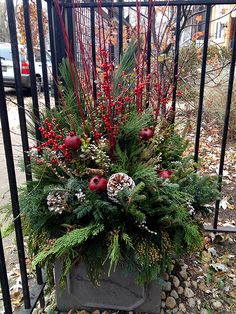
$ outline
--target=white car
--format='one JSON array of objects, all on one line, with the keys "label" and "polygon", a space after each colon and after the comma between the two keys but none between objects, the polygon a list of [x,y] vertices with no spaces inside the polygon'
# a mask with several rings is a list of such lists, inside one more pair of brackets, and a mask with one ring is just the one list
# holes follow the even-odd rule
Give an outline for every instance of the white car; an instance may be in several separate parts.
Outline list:
[{"label": "white car", "polygon": [[[14,71],[13,66],[11,47],[11,43],[0,43],[0,58],[2,67],[3,79],[5,87],[15,87]],[[25,47],[19,44],[19,57],[20,63],[21,77],[22,87],[25,89],[31,89],[29,63],[27,59],[27,51]],[[35,71],[36,77],[37,91],[41,91],[43,86],[42,81],[43,76],[42,71],[41,55],[39,49],[34,49],[34,57]],[[47,65],[48,71],[48,80],[50,84],[52,77],[52,71],[51,58],[50,53],[46,52]]]}]

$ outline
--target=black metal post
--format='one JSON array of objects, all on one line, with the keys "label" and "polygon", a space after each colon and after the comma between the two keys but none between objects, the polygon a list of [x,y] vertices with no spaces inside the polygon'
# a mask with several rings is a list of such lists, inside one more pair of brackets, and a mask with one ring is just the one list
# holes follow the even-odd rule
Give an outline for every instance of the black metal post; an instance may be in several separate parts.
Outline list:
[{"label": "black metal post", "polygon": [[[97,97],[97,89],[95,81],[96,81],[96,45],[95,28],[95,11],[93,6],[91,6],[90,10],[90,15],[91,31],[91,35],[92,53],[93,71],[93,92],[94,98],[96,101]],[[94,0],[90,0],[90,4],[92,5],[94,2]]]},{"label": "black metal post", "polygon": [[[55,52],[56,64],[57,74],[59,74],[59,67],[62,61],[66,56],[65,43],[62,30],[59,13],[58,14],[57,9],[54,5],[52,8],[53,16],[54,37]],[[61,5],[60,8],[61,10]]]},{"label": "black metal post", "polygon": [[[37,264],[36,269],[36,275],[37,283],[38,285],[42,285],[44,284],[42,272],[42,270]],[[44,291],[42,291],[42,294],[41,292],[39,299],[41,309],[42,308],[44,308],[45,304]]]},{"label": "black metal post", "polygon": [[[114,47],[113,43],[110,42],[109,45],[109,60],[113,65],[114,59]],[[113,14],[113,10],[112,8],[108,8],[108,14],[109,18],[108,25],[111,26],[112,26],[111,20],[112,20],[114,16]]]},{"label": "black metal post", "polygon": [[[147,38],[147,52],[146,56],[147,60],[146,59],[147,67],[147,75],[149,75],[151,71],[151,39],[152,21],[152,17],[153,7],[150,3],[150,5],[148,8],[148,21]],[[149,105],[149,95],[150,85],[148,82],[147,89],[147,94],[146,109]]]},{"label": "black metal post", "polygon": [[176,96],[177,90],[178,72],[179,54],[180,35],[180,31],[181,15],[181,6],[179,5],[177,6],[176,23],[176,27],[175,46],[175,51],[174,64],[173,79],[173,83],[174,89],[173,87],[172,102],[172,106],[174,112],[176,109]]},{"label": "black metal post", "polygon": [[41,134],[39,130],[40,122],[40,118],[38,101],[37,90],[36,78],[34,60],[34,56],[33,49],[31,32],[30,19],[30,13],[29,4],[28,0],[23,0],[23,4],[24,16],[25,26],[26,42],[28,59],[30,72],[31,96],[32,94],[33,109],[35,124],[35,129],[36,139],[38,143],[41,141]]},{"label": "black metal post", "polygon": [[[119,62],[123,51],[123,7],[119,7],[118,11],[119,17],[118,21],[119,25],[119,31],[118,29],[119,39]],[[121,4],[123,0],[119,0],[119,1]]]},{"label": "black metal post", "polygon": [[203,54],[202,63],[201,75],[200,90],[198,108],[197,126],[196,129],[195,148],[194,159],[196,163],[198,161],[199,149],[201,130],[202,115],[203,107],[204,92],[205,86],[206,65],[207,59],[208,42],[209,38],[209,29],[211,13],[211,6],[209,5],[207,6],[206,15],[205,31],[204,38]]},{"label": "black metal post", "polygon": [[0,232],[0,281],[3,298],[3,302],[5,311],[5,313],[10,314],[12,314],[11,300],[10,296],[8,280],[4,253],[2,240],[1,233],[1,229]]},{"label": "black metal post", "polygon": [[[227,139],[229,123],[231,104],[233,87],[234,83],[235,66],[236,58],[236,27],[234,27],[234,35],[232,53],[229,78],[226,106],[224,124],[222,143],[220,160],[219,173],[218,181],[219,183],[219,188],[221,192],[221,187],[223,176],[224,163],[226,147],[227,143]],[[217,228],[218,223],[219,209],[220,201],[218,200],[216,201],[215,212],[213,228]]]},{"label": "black metal post", "polygon": [[3,81],[1,62],[0,64],[0,117],[1,121],[3,138],[5,153],[7,167],[8,177],[10,189],[12,208],[13,215],[15,228],[17,248],[21,274],[23,292],[24,304],[26,309],[30,309],[30,299],[28,283],[24,246],[22,229],[20,217],[20,213],[18,197],[16,178],[12,147],[9,126],[6,103]]},{"label": "black metal post", "polygon": [[66,25],[68,37],[70,45],[71,51],[74,57],[74,59],[76,59],[74,45],[75,45],[74,40],[74,22],[72,8],[66,8],[65,16],[66,18]]},{"label": "black metal post", "polygon": [[147,74],[150,74],[151,70],[151,36],[152,20],[152,15],[153,7],[150,5],[148,9],[148,22],[147,39]]},{"label": "black metal post", "polygon": [[47,65],[46,55],[45,44],[44,34],[43,21],[42,5],[41,0],[36,0],[37,8],[38,23],[39,37],[40,45],[41,61],[42,65],[43,83],[43,87],[45,100],[45,104],[47,109],[50,109],[50,105],[49,88],[48,76]]},{"label": "black metal post", "polygon": [[19,121],[20,121],[21,137],[23,152],[25,169],[26,181],[31,181],[32,179],[31,167],[29,157],[27,153],[29,149],[29,145],[27,133],[27,126],[25,114],[25,110],[23,94],[21,80],[20,64],[19,57],[19,51],[18,47],[16,27],[15,18],[15,14],[13,0],[8,0],[6,3],[7,9],[9,30],[11,42],[12,57],[13,63],[15,83],[16,94],[18,107]]},{"label": "black metal post", "polygon": [[[8,21],[9,25],[9,29],[11,40],[11,45],[13,60],[14,72],[16,91],[18,106],[21,134],[24,158],[25,169],[26,179],[27,182],[32,181],[31,165],[30,162],[29,157],[27,153],[29,149],[29,145],[28,141],[26,120],[22,88],[21,82],[21,78],[19,60],[19,52],[18,48],[16,28],[15,19],[14,5],[12,0],[8,0],[7,3]],[[37,270],[37,276],[38,284],[42,284],[41,280],[42,276],[41,270],[39,267]],[[43,47],[45,55],[45,46],[44,49]],[[48,90],[48,83],[47,88]]]},{"label": "black metal post", "polygon": [[50,44],[51,58],[52,68],[53,84],[53,88],[55,104],[56,108],[60,107],[59,106],[59,96],[57,86],[55,81],[57,81],[57,70],[55,54],[54,35],[52,9],[52,1],[50,0],[47,1],[48,20],[49,32]]}]

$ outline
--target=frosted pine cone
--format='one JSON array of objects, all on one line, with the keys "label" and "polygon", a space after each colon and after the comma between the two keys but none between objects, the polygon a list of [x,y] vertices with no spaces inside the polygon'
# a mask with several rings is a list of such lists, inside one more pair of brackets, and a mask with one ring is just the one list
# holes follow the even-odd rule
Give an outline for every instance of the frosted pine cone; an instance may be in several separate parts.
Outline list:
[{"label": "frosted pine cone", "polygon": [[48,209],[52,212],[62,214],[63,212],[68,210],[67,200],[68,194],[69,193],[57,192],[50,192],[47,197],[47,201]]},{"label": "frosted pine cone", "polygon": [[125,188],[130,189],[128,190],[133,190],[135,186],[135,183],[131,177],[124,173],[115,173],[109,178],[107,186],[107,193],[109,198],[113,201],[117,203],[119,203],[118,194],[120,192]]}]

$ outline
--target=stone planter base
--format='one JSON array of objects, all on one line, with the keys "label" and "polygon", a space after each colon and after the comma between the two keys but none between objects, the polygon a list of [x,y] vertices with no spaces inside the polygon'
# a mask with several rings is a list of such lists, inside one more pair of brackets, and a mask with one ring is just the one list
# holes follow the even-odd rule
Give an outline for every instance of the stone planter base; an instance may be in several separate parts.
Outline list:
[{"label": "stone planter base", "polygon": [[136,311],[157,314],[160,312],[161,295],[161,286],[156,282],[151,283],[145,287],[141,287],[135,284],[135,274],[133,273],[124,274],[121,268],[117,267],[116,272],[113,272],[109,278],[105,273],[101,281],[99,287],[94,287],[87,277],[86,266],[82,263],[72,269],[67,278],[66,288],[61,291],[59,284],[61,273],[61,266],[60,262],[56,262],[55,267],[55,280],[56,286],[57,308],[60,311],[68,311],[71,309],[83,309],[87,310],[102,309],[108,309],[126,311]]}]

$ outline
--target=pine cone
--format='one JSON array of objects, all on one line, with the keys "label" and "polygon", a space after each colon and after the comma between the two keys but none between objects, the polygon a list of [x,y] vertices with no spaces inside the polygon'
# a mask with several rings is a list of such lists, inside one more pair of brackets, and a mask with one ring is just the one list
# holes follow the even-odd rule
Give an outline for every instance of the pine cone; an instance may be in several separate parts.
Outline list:
[{"label": "pine cone", "polygon": [[68,211],[68,207],[67,203],[68,193],[58,192],[50,192],[47,197],[47,201],[48,209],[52,212],[61,214],[65,211]]},{"label": "pine cone", "polygon": [[124,188],[128,188],[129,190],[133,190],[135,186],[135,183],[131,177],[124,173],[115,173],[109,178],[107,186],[107,193],[109,198],[113,201],[117,203],[119,203],[118,197],[118,193],[122,191]]}]

